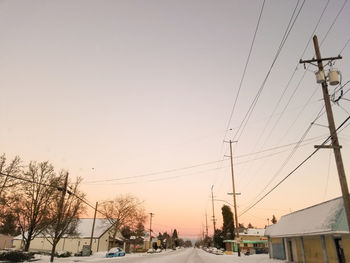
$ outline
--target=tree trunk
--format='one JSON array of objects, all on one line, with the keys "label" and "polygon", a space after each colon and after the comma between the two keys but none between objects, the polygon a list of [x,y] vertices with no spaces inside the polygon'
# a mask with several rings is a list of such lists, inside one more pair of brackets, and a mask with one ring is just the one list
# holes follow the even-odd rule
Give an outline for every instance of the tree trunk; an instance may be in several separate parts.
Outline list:
[{"label": "tree trunk", "polygon": [[29,230],[27,239],[25,243],[24,251],[28,252],[29,250],[32,237],[32,232],[30,231]]},{"label": "tree trunk", "polygon": [[52,249],[51,253],[50,262],[53,262],[54,260],[55,251],[57,243],[56,240],[53,240]]},{"label": "tree trunk", "polygon": [[25,243],[24,251],[28,252],[30,245],[30,240],[28,239]]}]

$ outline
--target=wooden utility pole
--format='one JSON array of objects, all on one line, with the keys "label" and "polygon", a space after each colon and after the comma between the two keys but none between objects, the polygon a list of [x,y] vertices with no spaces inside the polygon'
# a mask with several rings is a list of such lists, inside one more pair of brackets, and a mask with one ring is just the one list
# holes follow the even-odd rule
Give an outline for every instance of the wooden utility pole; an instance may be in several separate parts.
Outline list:
[{"label": "wooden utility pole", "polygon": [[[331,147],[314,146],[320,148],[333,148],[338,174],[339,179],[341,188],[345,211],[347,219],[349,231],[350,231],[350,202],[349,191],[346,178],[344,167],[341,154],[341,147],[338,138],[333,115],[326,79],[322,82],[322,88],[325,105],[328,120],[331,139]],[[325,76],[324,72],[323,61],[332,61],[337,59],[341,59],[341,56],[329,58],[322,58],[319,47],[317,36],[316,35],[313,37],[313,41],[316,55],[316,59],[308,60],[299,60],[301,64],[316,62],[320,73]]]},{"label": "wooden utility pole", "polygon": [[207,212],[205,213],[206,219],[206,237],[208,237],[208,225],[207,216]]},{"label": "wooden utility pole", "polygon": [[92,246],[93,236],[95,224],[97,210],[98,206],[98,202],[96,202],[94,214],[92,229],[91,233],[90,244],[90,256],[92,253]]},{"label": "wooden utility pole", "polygon": [[213,214],[212,218],[213,222],[213,229],[214,227],[213,232],[213,237],[215,234],[216,226],[216,222],[214,208],[214,202],[213,189],[214,185],[213,184],[211,188],[212,202],[212,210]]},{"label": "wooden utility pole", "polygon": [[150,215],[150,248],[153,248],[152,243],[152,217],[155,215],[153,213],[149,213]]},{"label": "wooden utility pole", "polygon": [[[64,203],[66,192],[67,194],[68,176],[69,175],[67,172],[65,179],[63,188],[60,188],[59,186],[58,190],[62,191],[61,199],[59,204],[58,211],[58,215],[56,228],[55,232],[55,238],[58,236],[58,232],[60,228],[61,223],[64,211],[63,210]],[[54,241],[54,244],[56,245],[53,245],[51,253],[50,262],[53,262],[54,260],[54,256],[57,243],[55,239]]]},{"label": "wooden utility pole", "polygon": [[238,256],[241,256],[240,250],[239,237],[239,227],[237,210],[236,193],[235,189],[234,172],[233,163],[232,144],[232,140],[229,141],[230,148],[230,152],[231,170],[232,180],[233,196],[234,208],[235,222],[236,226],[235,228],[236,232],[237,248],[238,252]]}]

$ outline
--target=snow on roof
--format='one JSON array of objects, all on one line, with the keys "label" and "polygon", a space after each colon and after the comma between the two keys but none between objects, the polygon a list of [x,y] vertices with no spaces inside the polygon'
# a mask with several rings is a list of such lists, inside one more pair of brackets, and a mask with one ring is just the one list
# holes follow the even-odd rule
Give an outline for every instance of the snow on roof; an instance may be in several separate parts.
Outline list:
[{"label": "snow on roof", "polygon": [[265,230],[266,229],[259,229],[251,228],[247,228],[249,229],[245,229],[242,233],[239,234],[242,236],[264,236]]},{"label": "snow on roof", "polygon": [[[87,218],[83,219],[79,219],[76,231],[78,235],[73,235],[80,238],[90,238],[91,236],[92,227],[93,223],[93,218]],[[104,219],[96,218],[94,229],[93,239],[94,238],[98,238],[102,235],[111,227],[111,223],[106,219]],[[21,240],[22,239],[22,235],[18,235],[13,239],[17,239]],[[116,239],[121,240],[120,232],[119,234],[118,232]],[[40,235],[38,237],[42,236],[44,235]]]},{"label": "snow on roof", "polygon": [[[79,237],[82,238],[87,237],[91,237],[91,234],[93,222],[93,218],[86,218],[84,219],[79,219],[77,227],[77,232]],[[104,219],[96,218],[95,222],[94,231],[93,237],[96,238],[100,237],[103,234],[111,227],[111,223],[106,219]]]},{"label": "snow on roof", "polygon": [[346,233],[350,232],[346,223],[345,212],[342,197],[339,197],[292,213],[282,216],[278,223],[267,227],[265,233],[266,236],[275,237],[298,236],[312,235],[332,233]]}]

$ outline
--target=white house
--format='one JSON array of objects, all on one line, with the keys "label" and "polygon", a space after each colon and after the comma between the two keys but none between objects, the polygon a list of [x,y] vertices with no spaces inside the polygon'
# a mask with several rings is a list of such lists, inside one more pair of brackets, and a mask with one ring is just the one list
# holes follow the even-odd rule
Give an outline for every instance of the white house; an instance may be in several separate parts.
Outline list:
[{"label": "white house", "polygon": [[[79,219],[77,230],[77,234],[73,236],[63,236],[57,245],[56,251],[68,251],[72,253],[78,253],[83,250],[83,246],[89,246],[90,244],[91,234],[93,222],[93,219]],[[115,239],[112,238],[111,223],[106,219],[96,219],[93,236],[92,243],[92,249],[91,249],[93,253],[100,251],[108,251],[112,247],[118,246],[122,246],[124,241],[122,236],[119,232]],[[51,251],[52,246],[50,242],[51,238],[43,235],[39,235],[31,241],[30,247],[30,251]],[[13,243],[16,249],[22,249],[24,245],[21,234],[20,236],[15,237]]]}]

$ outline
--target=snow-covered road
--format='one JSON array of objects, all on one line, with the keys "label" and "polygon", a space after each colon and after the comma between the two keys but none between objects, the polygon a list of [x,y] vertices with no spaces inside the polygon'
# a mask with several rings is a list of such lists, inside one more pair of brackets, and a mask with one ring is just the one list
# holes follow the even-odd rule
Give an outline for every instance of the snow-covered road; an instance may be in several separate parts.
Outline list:
[{"label": "snow-covered road", "polygon": [[[141,254],[129,254],[124,257],[114,258],[104,258],[102,254],[100,256],[84,257],[59,258],[55,258],[55,262],[103,262],[112,263],[116,262],[127,263],[231,263],[235,262],[240,263],[282,263],[285,261],[273,260],[269,259],[268,255],[255,255],[238,257],[237,255],[216,255],[208,253],[200,249],[190,248],[174,251],[168,251],[164,253],[147,255],[147,254],[139,255]],[[41,258],[40,262],[48,262],[48,257],[46,258]]]}]

